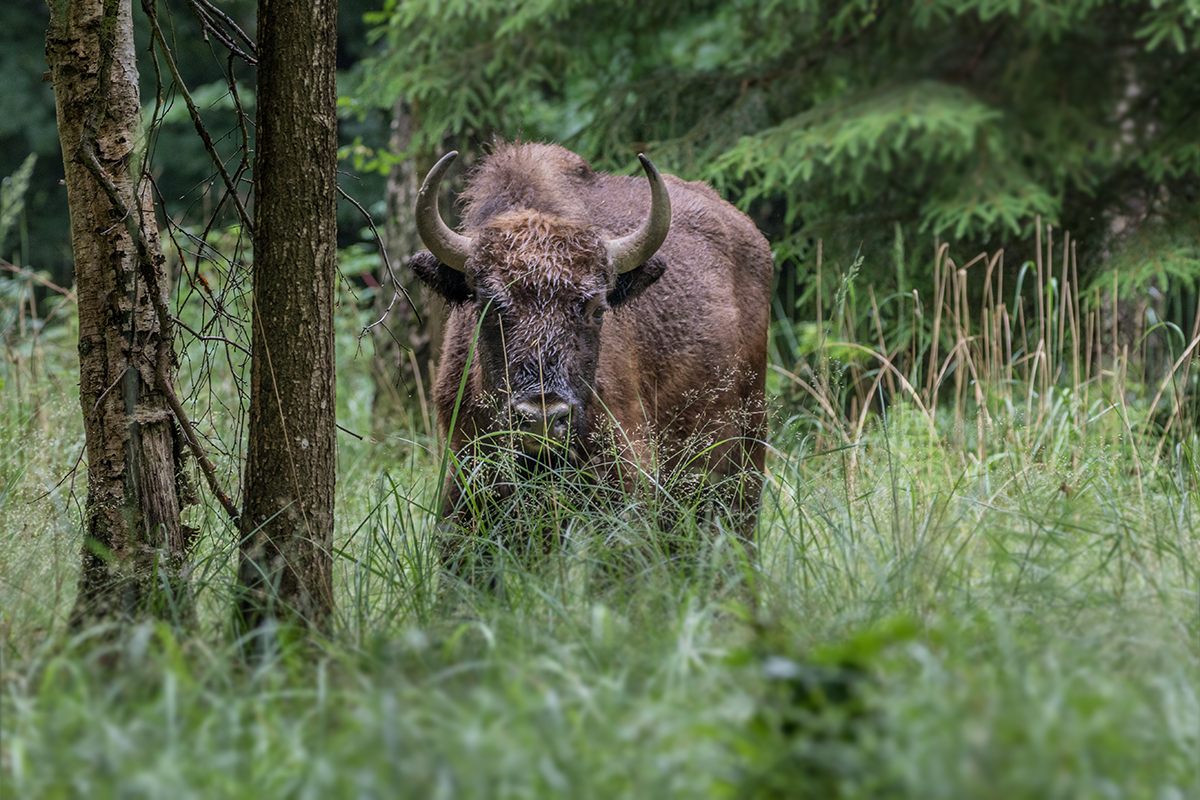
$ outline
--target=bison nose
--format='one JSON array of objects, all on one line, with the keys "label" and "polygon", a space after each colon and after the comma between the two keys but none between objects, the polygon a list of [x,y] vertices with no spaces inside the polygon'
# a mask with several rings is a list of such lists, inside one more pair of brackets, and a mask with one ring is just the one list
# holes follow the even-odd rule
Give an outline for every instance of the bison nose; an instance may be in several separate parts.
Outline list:
[{"label": "bison nose", "polygon": [[519,429],[524,432],[560,441],[566,438],[572,407],[564,401],[542,402],[527,401],[514,404],[513,408]]}]

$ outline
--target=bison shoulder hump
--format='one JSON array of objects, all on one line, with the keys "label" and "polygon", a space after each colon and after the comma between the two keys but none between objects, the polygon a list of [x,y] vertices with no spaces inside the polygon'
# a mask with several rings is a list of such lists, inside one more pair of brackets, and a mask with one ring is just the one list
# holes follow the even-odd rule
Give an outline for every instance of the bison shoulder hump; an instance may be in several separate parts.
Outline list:
[{"label": "bison shoulder hump", "polygon": [[701,180],[693,181],[687,181],[679,180],[679,183],[691,190],[696,192],[704,196],[708,199],[714,200],[720,202],[724,202],[724,199],[706,182]]}]

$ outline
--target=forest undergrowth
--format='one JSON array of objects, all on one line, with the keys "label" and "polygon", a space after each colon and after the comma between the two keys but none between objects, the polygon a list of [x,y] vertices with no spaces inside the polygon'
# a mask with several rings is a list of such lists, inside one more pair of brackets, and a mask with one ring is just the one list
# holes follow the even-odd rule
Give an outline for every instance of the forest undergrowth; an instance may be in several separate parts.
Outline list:
[{"label": "forest undergrowth", "polygon": [[[330,632],[312,639],[282,629],[259,659],[248,659],[229,625],[236,547],[233,529],[209,497],[187,513],[202,533],[191,576],[199,613],[192,629],[164,622],[72,632],[67,625],[78,568],[84,478],[72,323],[34,325],[17,303],[7,318],[0,404],[0,791],[3,797],[911,797],[916,798],[1115,797],[1182,798],[1200,795],[1200,566],[1194,332],[1144,323],[1124,331],[1113,288],[1077,289],[1070,249],[1046,241],[1036,263],[1006,272],[1000,253],[958,264],[940,247],[933,264],[935,296],[879,297],[856,281],[855,259],[820,266],[814,282],[780,288],[772,339],[770,457],[755,547],[697,513],[682,513],[669,533],[637,504],[601,509],[556,493],[547,503],[515,505],[510,529],[553,533],[553,547],[511,537],[495,544],[487,564],[493,581],[454,582],[439,573],[437,504],[441,453],[427,416],[416,406],[396,431],[372,439],[370,364],[353,337],[361,320],[348,310],[339,326],[339,444],[337,617]],[[237,394],[233,376],[189,374],[196,415],[214,438],[236,430],[236,404],[209,400]]]}]

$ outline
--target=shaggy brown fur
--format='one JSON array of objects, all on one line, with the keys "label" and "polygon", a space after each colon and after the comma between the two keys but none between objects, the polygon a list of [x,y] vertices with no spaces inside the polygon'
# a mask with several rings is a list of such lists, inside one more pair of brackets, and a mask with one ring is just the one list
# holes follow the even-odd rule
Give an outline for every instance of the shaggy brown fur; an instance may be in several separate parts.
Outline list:
[{"label": "shaggy brown fur", "polygon": [[[596,173],[583,158],[554,144],[507,144],[485,159],[468,181],[463,234],[474,237],[464,274],[439,263],[426,251],[411,262],[421,278],[450,301],[451,309],[435,394],[439,423],[455,453],[464,454],[483,434],[510,428],[513,403],[552,399],[571,405],[571,452],[580,462],[603,462],[615,442],[617,457],[606,462],[609,479],[632,491],[638,469],[660,474],[679,469],[704,471],[717,478],[739,478],[743,531],[752,535],[764,467],[764,389],[772,262],[767,242],[748,217],[720,198],[708,185],[664,175],[673,208],[670,233],[654,258],[630,272],[618,275],[608,259],[603,239],[626,235],[638,228],[649,215],[650,193],[646,179]],[[443,514],[463,522],[458,481],[450,477]],[[476,330],[481,332],[468,367]],[[464,370],[468,379],[459,404]],[[699,460],[695,453],[714,444]]]}]

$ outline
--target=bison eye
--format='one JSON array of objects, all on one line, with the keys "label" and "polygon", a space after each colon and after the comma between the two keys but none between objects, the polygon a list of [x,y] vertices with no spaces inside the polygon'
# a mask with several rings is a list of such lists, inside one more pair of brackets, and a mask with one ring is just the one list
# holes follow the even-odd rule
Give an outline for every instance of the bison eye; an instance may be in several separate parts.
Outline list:
[{"label": "bison eye", "polygon": [[585,305],[583,311],[586,324],[590,327],[597,327],[602,323],[604,315],[607,310],[606,304],[601,301],[593,300]]}]

